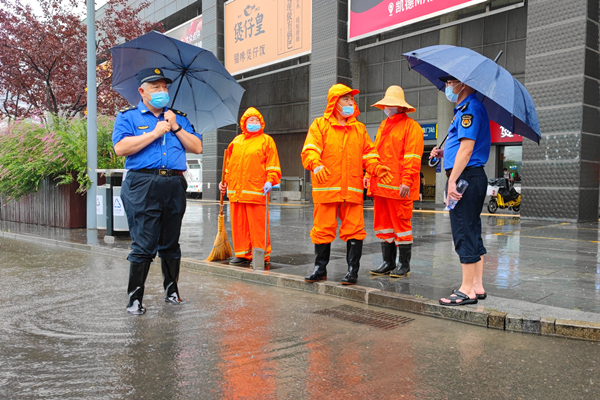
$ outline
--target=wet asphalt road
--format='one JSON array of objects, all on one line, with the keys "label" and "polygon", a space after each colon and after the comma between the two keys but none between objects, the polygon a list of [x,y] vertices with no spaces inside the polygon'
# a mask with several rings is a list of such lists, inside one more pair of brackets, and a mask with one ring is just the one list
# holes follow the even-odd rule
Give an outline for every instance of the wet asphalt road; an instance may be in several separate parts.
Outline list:
[{"label": "wet asphalt road", "polygon": [[[0,238],[0,350],[0,399],[427,399],[600,399],[600,343],[560,339],[499,331],[358,304],[332,298],[182,270],[180,293],[188,303],[180,307],[164,304],[159,266],[153,265],[147,284],[145,302],[149,312],[140,318],[125,314],[128,265],[122,256],[112,257]],[[340,306],[412,318],[408,324],[387,330],[318,314],[318,310],[339,310]]]}]

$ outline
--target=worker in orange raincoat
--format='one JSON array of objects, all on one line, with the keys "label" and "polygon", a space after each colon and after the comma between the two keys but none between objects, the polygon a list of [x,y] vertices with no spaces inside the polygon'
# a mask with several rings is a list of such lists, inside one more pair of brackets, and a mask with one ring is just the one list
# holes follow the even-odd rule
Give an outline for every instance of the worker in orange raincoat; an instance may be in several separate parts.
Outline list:
[{"label": "worker in orange raincoat", "polygon": [[[246,266],[250,264],[253,247],[264,248],[265,229],[268,229],[268,217],[265,216],[267,196],[274,185],[279,184],[281,177],[281,172],[277,149],[274,140],[268,135],[264,134],[265,123],[263,117],[257,109],[250,107],[245,112],[241,118],[240,123],[242,134],[238,135],[229,145],[227,151],[227,163],[222,167],[226,170],[224,180],[219,184],[219,188],[222,193],[228,192],[230,206],[234,252],[235,256],[229,263],[233,265]],[[270,236],[267,231],[267,245],[265,253],[265,263],[270,262],[271,247],[270,242]]]},{"label": "worker in orange raincoat", "polygon": [[363,200],[363,168],[383,182],[390,183],[392,178],[389,168],[382,164],[364,125],[356,120],[359,113],[353,97],[360,92],[341,84],[335,84],[329,90],[326,109],[323,116],[315,119],[310,127],[301,155],[304,168],[312,171],[311,178],[313,184],[312,193],[314,204],[314,223],[310,235],[315,247],[316,258],[314,272],[305,278],[305,282],[314,282],[327,279],[326,267],[329,261],[331,245],[336,236],[337,218],[341,218],[340,239],[347,242],[347,254],[348,272],[342,280],[342,284],[356,284],[362,252],[363,240],[366,236],[362,204]]},{"label": "worker in orange raincoat", "polygon": [[[411,248],[413,241],[411,221],[414,201],[419,199],[421,160],[424,149],[424,132],[418,123],[406,115],[417,110],[407,103],[402,88],[398,86],[389,86],[383,99],[373,105],[386,113],[387,117],[380,126],[374,143],[382,162],[389,167],[394,178],[391,183],[383,182],[377,177],[371,178],[369,174],[365,175],[364,186],[369,188],[368,194],[374,197],[374,228],[377,236],[381,241],[383,261],[379,268],[370,271],[374,275],[388,275],[398,278],[407,277],[410,273]],[[399,262],[396,266],[396,244],[399,251]]]}]

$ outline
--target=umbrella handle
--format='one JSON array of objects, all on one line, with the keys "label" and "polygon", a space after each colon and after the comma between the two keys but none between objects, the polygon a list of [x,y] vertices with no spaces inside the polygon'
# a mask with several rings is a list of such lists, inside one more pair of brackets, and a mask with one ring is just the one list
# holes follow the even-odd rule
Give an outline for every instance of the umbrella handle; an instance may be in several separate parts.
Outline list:
[{"label": "umbrella handle", "polygon": [[[222,169],[222,177],[221,182],[223,182],[225,174],[225,171],[227,163],[227,148],[224,152],[224,155]],[[223,198],[224,196],[222,192],[221,191],[220,200],[220,214],[223,215]]]},{"label": "umbrella handle", "polygon": [[266,195],[266,202],[265,221],[265,239],[264,243],[265,249],[264,247],[265,254],[266,256],[267,252],[267,241],[268,223],[269,207],[269,203],[270,193],[269,191]]},{"label": "umbrella handle", "polygon": [[[428,162],[429,167],[436,167],[441,161],[442,160],[437,158],[433,157],[435,158],[430,158]],[[448,136],[448,133],[438,147],[440,148],[441,150]]]},{"label": "umbrella handle", "polygon": [[172,107],[174,104],[176,99],[183,80],[186,75],[189,68],[188,67],[184,67],[179,77],[180,78],[179,81],[175,94],[171,103]]}]

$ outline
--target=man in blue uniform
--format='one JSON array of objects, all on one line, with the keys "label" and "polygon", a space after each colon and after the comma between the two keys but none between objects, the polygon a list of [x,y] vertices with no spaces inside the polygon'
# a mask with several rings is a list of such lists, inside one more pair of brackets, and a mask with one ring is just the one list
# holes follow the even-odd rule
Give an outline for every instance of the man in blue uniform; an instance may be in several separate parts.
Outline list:
[{"label": "man in blue uniform", "polygon": [[[446,96],[449,101],[459,103],[454,110],[454,118],[449,128],[445,149],[441,150],[436,147],[432,150],[430,157],[444,157],[444,168],[448,177],[447,200],[460,200],[450,212],[451,226],[455,249],[460,258],[463,277],[461,287],[449,296],[440,300],[440,304],[451,306],[474,304],[487,297],[482,283],[483,267],[483,257],[486,252],[481,236],[481,220],[480,216],[486,196],[487,180],[484,167],[489,157],[491,142],[489,118],[485,107],[476,97],[475,90],[451,76],[439,78],[446,83]],[[462,195],[456,190],[457,182],[463,178],[469,185]]]},{"label": "man in blue uniform", "polygon": [[129,226],[132,239],[131,251],[128,257],[130,268],[127,312],[136,315],[144,314],[146,310],[142,304],[145,283],[151,263],[158,252],[161,259],[161,268],[163,276],[166,302],[176,304],[182,303],[177,285],[179,274],[181,253],[179,243],[180,228],[186,205],[185,195],[187,184],[183,174],[186,169],[186,151],[198,154],[202,152],[202,137],[195,132],[185,113],[167,108],[169,100],[168,85],[173,82],[158,68],[148,68],[140,71],[137,75],[141,100],[138,105],[121,110],[116,119],[112,139],[116,155],[126,156],[125,168],[129,170],[122,184],[121,195]]}]

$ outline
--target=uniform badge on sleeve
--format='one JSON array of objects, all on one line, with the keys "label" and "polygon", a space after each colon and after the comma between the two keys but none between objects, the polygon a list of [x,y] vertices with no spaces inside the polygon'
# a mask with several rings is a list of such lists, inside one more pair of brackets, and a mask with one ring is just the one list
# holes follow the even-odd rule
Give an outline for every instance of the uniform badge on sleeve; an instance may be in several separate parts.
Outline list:
[{"label": "uniform badge on sleeve", "polygon": [[464,128],[470,128],[472,125],[473,120],[473,116],[469,114],[464,114],[466,115],[462,115],[461,122],[461,126]]}]

